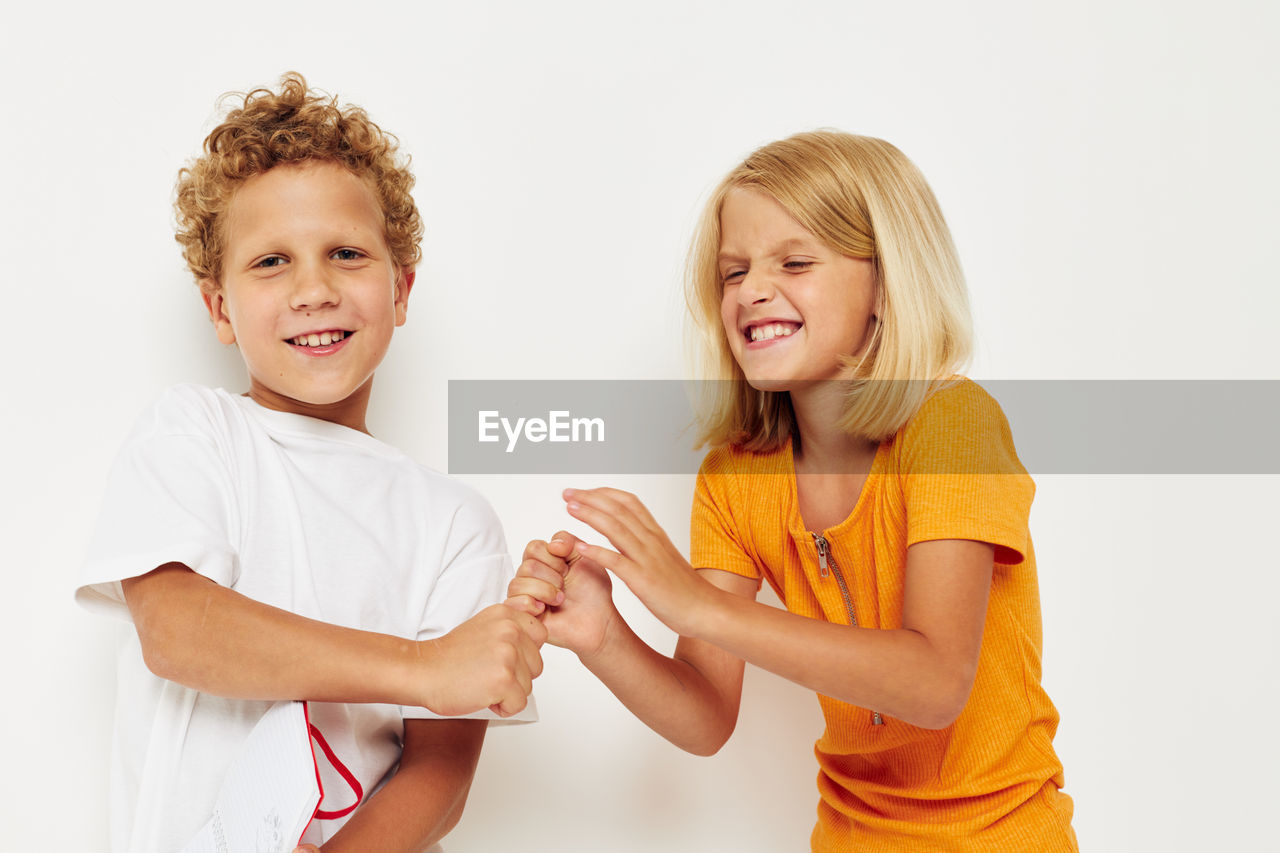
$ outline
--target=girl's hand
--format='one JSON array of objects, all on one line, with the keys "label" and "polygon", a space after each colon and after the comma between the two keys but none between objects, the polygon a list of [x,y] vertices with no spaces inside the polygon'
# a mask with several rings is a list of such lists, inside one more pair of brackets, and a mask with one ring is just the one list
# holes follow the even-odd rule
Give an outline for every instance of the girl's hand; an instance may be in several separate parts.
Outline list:
[{"label": "girl's hand", "polygon": [[293,853],[321,853],[320,849],[314,845],[310,844],[304,844],[294,849]]},{"label": "girl's hand", "polygon": [[656,617],[673,630],[685,636],[697,636],[695,626],[704,606],[712,600],[718,590],[701,578],[675,547],[641,502],[633,494],[610,488],[587,490],[566,489],[563,495],[569,513],[605,536],[617,550],[613,551],[579,541],[574,546],[576,553],[616,573]]},{"label": "girl's hand", "polygon": [[562,530],[548,542],[533,540],[526,546],[521,564],[508,588],[508,605],[541,616],[548,633],[548,643],[571,650],[584,660],[596,655],[604,645],[617,614],[611,598],[611,582],[606,571],[597,563],[575,552],[577,538]]}]

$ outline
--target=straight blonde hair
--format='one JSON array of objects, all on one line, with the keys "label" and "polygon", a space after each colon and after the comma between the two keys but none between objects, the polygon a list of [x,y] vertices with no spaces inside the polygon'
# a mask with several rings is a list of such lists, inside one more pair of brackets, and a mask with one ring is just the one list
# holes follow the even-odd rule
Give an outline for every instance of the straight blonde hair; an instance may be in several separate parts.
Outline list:
[{"label": "straight blonde hair", "polygon": [[872,260],[877,280],[873,329],[860,355],[854,352],[860,341],[851,341],[847,362],[847,401],[840,426],[848,432],[878,442],[892,437],[915,413],[931,393],[963,369],[971,353],[971,321],[965,283],[952,238],[933,193],[918,168],[892,144],[879,139],[833,131],[800,133],[758,149],[728,174],[712,192],[696,229],[687,265],[686,298],[702,346],[700,374],[720,381],[701,383],[698,445],[734,444],[756,452],[773,451],[798,434],[789,393],[754,390],[733,357],[721,320],[722,283],[718,263],[721,236],[720,215],[727,192],[741,186],[769,194],[804,228],[843,256]]}]

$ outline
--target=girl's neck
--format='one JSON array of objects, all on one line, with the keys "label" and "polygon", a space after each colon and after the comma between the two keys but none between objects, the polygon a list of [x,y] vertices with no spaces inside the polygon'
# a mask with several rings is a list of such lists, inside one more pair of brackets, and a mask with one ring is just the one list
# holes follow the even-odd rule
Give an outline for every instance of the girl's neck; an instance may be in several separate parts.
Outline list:
[{"label": "girl's neck", "polygon": [[839,382],[820,382],[790,392],[799,438],[800,452],[795,455],[796,473],[807,474],[819,473],[865,475],[877,446],[876,442],[848,434],[839,426],[845,407],[846,386]]}]

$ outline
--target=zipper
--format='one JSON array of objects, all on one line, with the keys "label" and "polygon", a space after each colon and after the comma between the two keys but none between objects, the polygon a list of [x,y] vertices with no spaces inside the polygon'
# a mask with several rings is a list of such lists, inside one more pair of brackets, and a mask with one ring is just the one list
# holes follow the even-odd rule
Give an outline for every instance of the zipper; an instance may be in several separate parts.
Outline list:
[{"label": "zipper", "polygon": [[[836,562],[828,541],[818,533],[811,533],[817,548],[819,563],[819,570],[821,577],[825,578],[834,574],[851,626],[858,627],[851,594],[842,571]],[[872,711],[872,724],[878,726],[884,724],[882,715],[878,712]]]}]

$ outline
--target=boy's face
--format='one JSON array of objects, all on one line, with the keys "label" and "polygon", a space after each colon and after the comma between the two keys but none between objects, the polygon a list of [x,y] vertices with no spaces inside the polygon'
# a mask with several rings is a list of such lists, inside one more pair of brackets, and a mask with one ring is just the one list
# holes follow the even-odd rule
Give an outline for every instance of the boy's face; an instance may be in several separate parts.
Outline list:
[{"label": "boy's face", "polygon": [[267,408],[309,415],[363,430],[372,375],[387,351],[394,327],[403,325],[414,272],[398,268],[386,244],[382,212],[373,191],[361,180],[336,164],[318,162],[277,167],[248,179],[232,198],[223,224],[226,239],[220,287],[204,298],[221,342],[238,344],[250,376],[250,397]]}]

